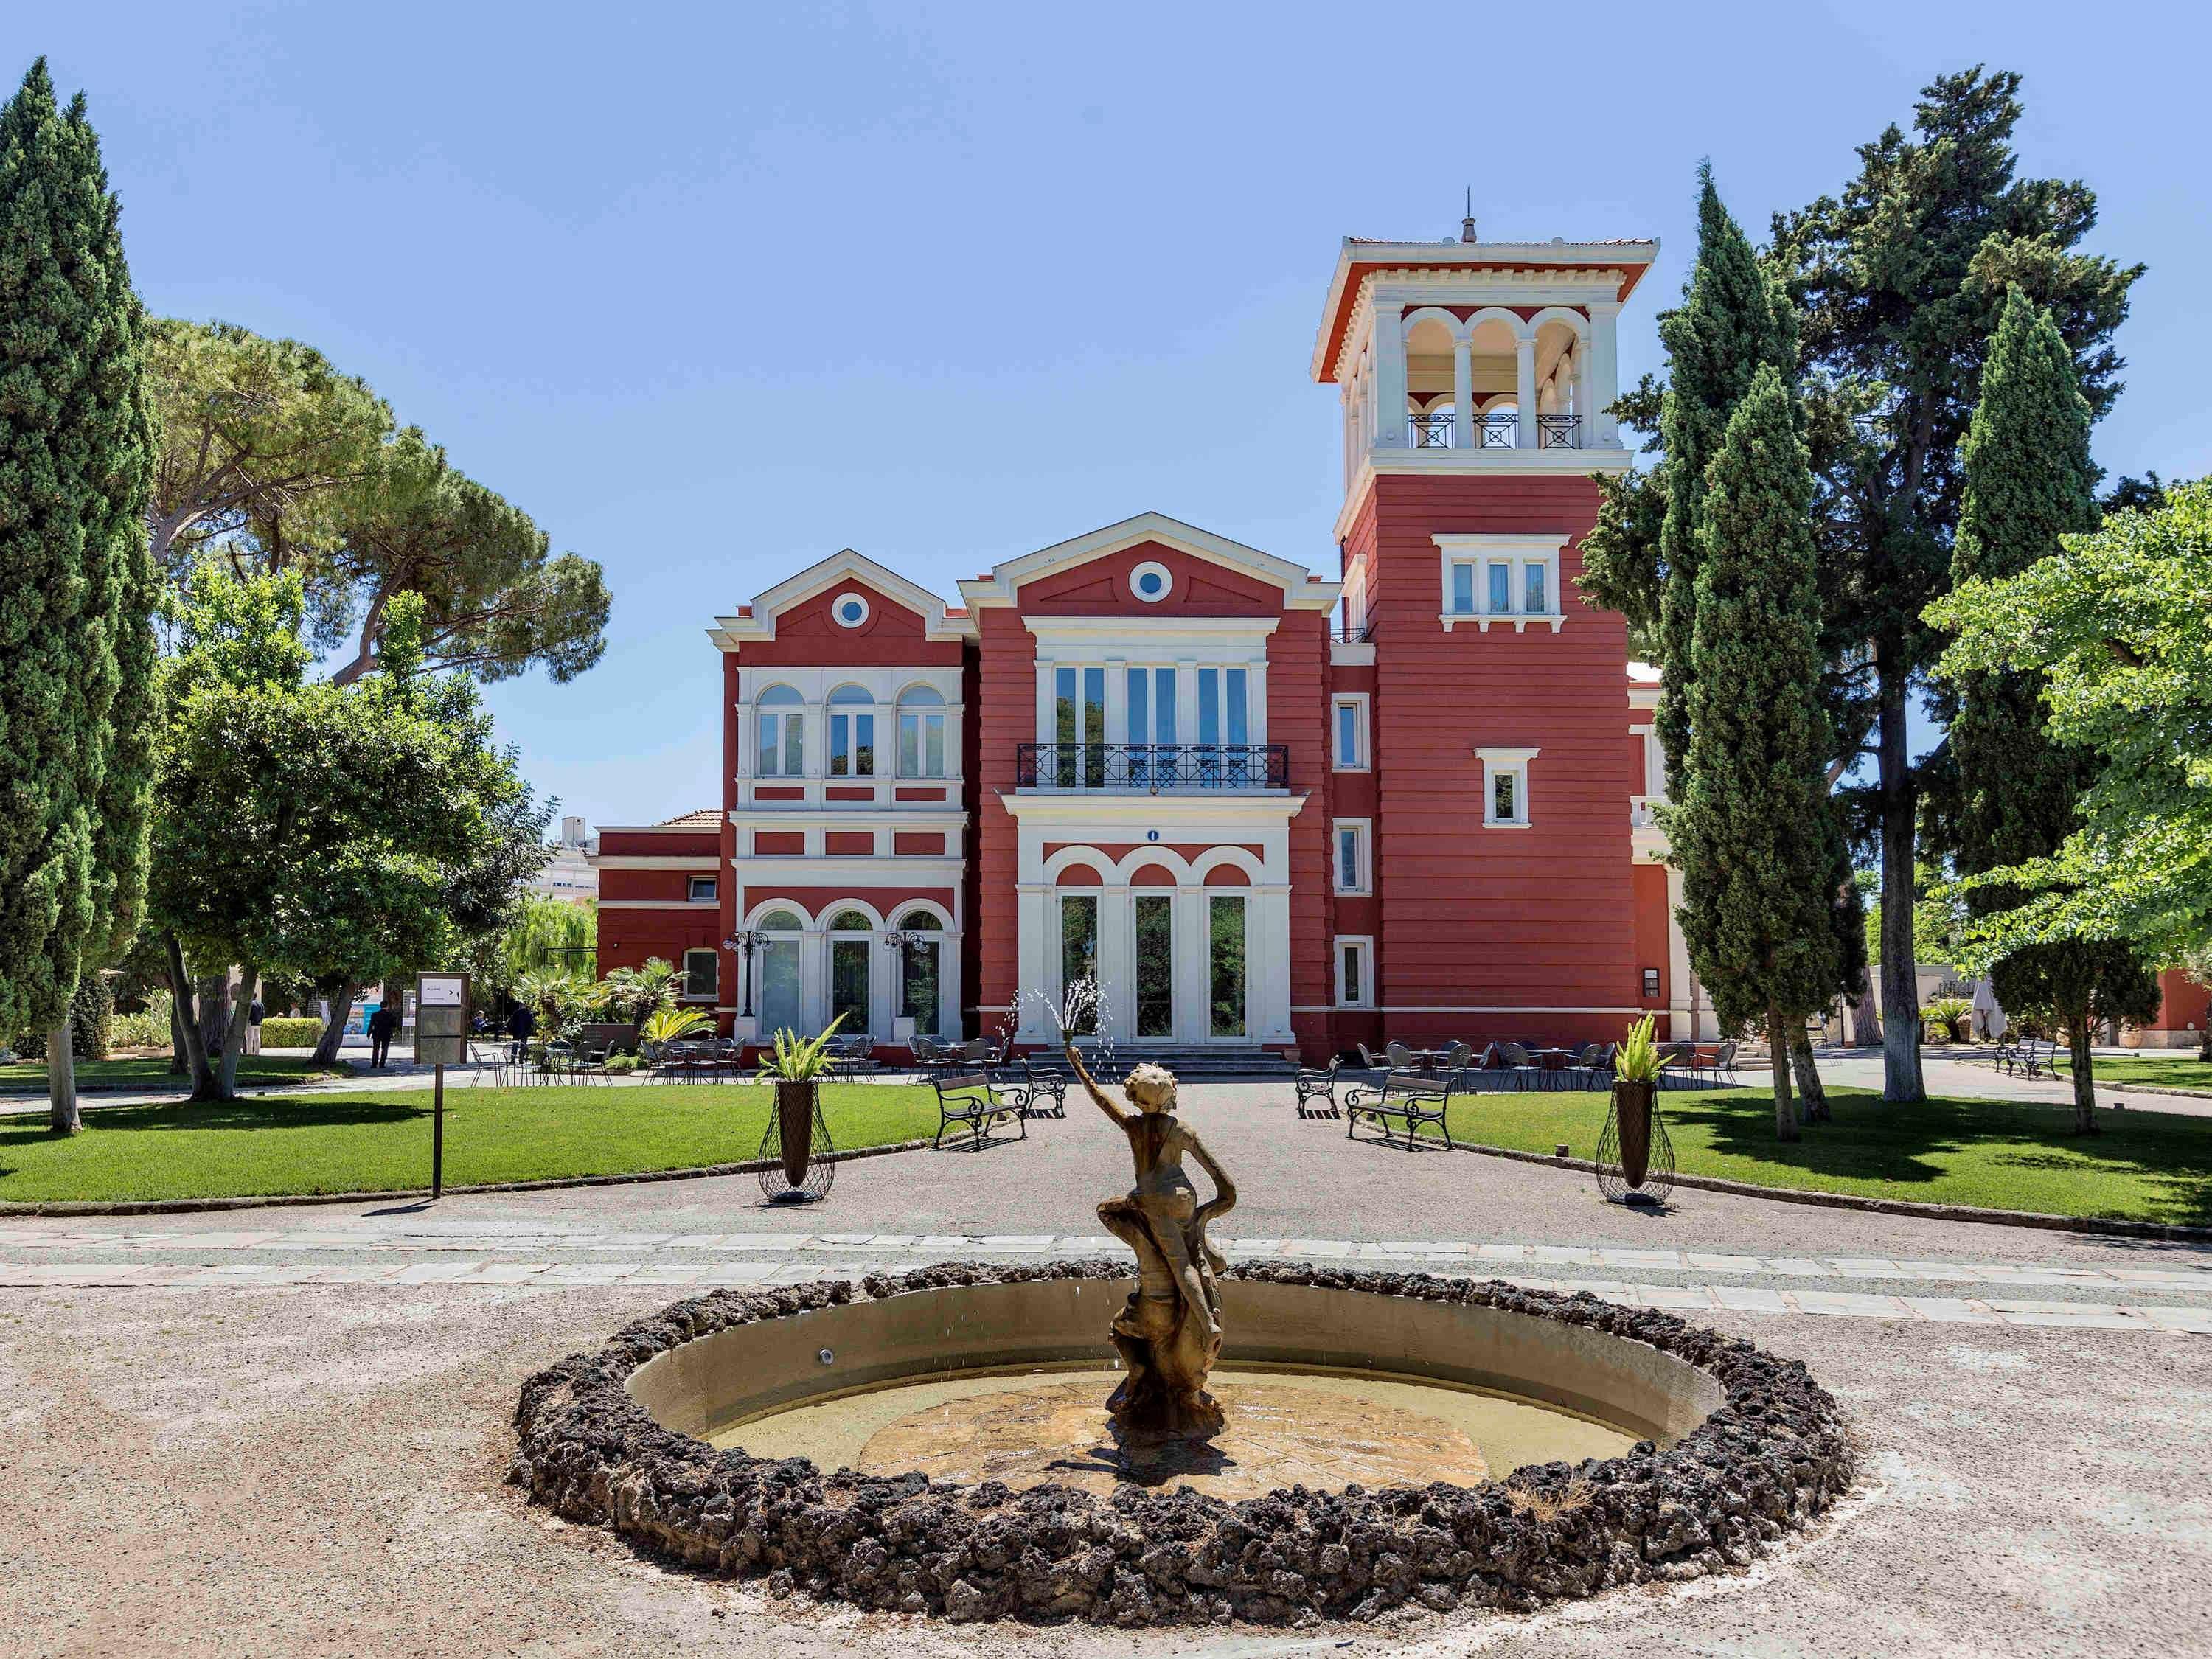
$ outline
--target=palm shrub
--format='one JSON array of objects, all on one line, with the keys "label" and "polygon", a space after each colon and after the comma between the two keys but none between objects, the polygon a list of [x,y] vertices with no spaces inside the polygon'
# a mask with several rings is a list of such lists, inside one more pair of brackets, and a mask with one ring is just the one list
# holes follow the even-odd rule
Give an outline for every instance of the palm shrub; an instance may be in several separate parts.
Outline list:
[{"label": "palm shrub", "polygon": [[763,1063],[763,1075],[781,1082],[817,1082],[828,1073],[832,1060],[828,1049],[830,1041],[845,1016],[840,1014],[816,1039],[803,1040],[787,1028],[774,1033],[772,1052]]},{"label": "palm shrub", "polygon": [[600,1010],[610,1019],[625,1024],[642,1024],[653,1012],[668,1010],[676,1000],[679,973],[672,961],[649,957],[641,968],[617,968],[599,981],[596,988]]},{"label": "palm shrub", "polygon": [[1615,1056],[1614,1074],[1619,1081],[1636,1083],[1658,1083],[1662,1068],[1675,1057],[1662,1053],[1655,1039],[1655,1017],[1647,1014],[1632,1025]]},{"label": "palm shrub", "polygon": [[712,1018],[699,1008],[658,1007],[647,1016],[640,1030],[641,1044],[647,1056],[656,1055],[664,1045],[702,1033],[711,1028]]},{"label": "palm shrub", "polygon": [[1970,1000],[1954,995],[1931,998],[1919,1011],[1924,1024],[1930,1024],[1942,1030],[1953,1042],[1964,1040],[1966,1024],[1972,1014],[1972,1005]]}]

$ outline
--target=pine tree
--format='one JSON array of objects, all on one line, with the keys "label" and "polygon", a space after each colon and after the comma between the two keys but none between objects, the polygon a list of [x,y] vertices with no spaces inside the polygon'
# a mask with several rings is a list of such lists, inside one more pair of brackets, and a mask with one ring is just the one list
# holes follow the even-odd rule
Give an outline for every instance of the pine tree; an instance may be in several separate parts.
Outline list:
[{"label": "pine tree", "polygon": [[[1991,341],[1978,402],[1960,453],[1965,481],[1952,566],[1953,582],[2011,577],[2060,552],[2060,536],[2095,529],[2100,520],[2089,440],[2091,414],[2071,353],[2051,315],[2014,288]],[[1972,876],[2052,854],[2080,824],[2075,805],[2100,770],[2094,751],[2058,745],[2047,738],[2041,673],[1990,670],[1960,676],[1948,745],[1958,786],[1953,835],[1960,873]],[[2008,1008],[2050,1007],[2068,1030],[2072,1052],[2078,1130],[2095,1133],[2089,1032],[2094,1019],[2148,1017],[2156,1000],[2155,975],[2126,942],[2087,939],[2030,946],[1998,961],[1992,975],[1999,1002]],[[2022,896],[2002,886],[1968,889],[1969,908],[1981,915],[2017,905]]]},{"label": "pine tree", "polygon": [[43,58],[0,113],[0,1027],[58,1028],[50,1045],[55,1128],[73,1133],[77,1121],[66,1019],[78,978],[121,953],[135,928],[145,880],[154,647],[149,619],[154,592],[143,520],[154,440],[142,373],[144,319],[125,263],[118,216],[82,94],[60,111]]},{"label": "pine tree", "polygon": [[1799,1137],[1789,1077],[1792,1034],[1831,994],[1842,972],[1833,920],[1835,830],[1826,777],[1830,732],[1820,707],[1820,608],[1809,513],[1813,483],[1790,394],[1773,364],[1763,362],[1729,422],[1706,472],[1698,541],[1686,744],[1680,790],[1668,819],[1673,859],[1685,872],[1680,920],[1692,965],[1725,1030],[1764,1024],[1772,1045],[1777,1138]]},{"label": "pine tree", "polygon": [[1688,744],[1694,655],[1695,598],[1706,473],[1734,411],[1762,364],[1775,367],[1785,388],[1794,386],[1796,349],[1790,311],[1771,289],[1753,248],[1720,201],[1708,162],[1700,167],[1699,250],[1683,304],[1661,319],[1661,337],[1668,355],[1669,384],[1662,406],[1660,434],[1667,459],[1661,471],[1665,509],[1659,532],[1659,556],[1664,575],[1659,608],[1660,652],[1665,671],[1654,727],[1668,761],[1670,793],[1682,769]]}]

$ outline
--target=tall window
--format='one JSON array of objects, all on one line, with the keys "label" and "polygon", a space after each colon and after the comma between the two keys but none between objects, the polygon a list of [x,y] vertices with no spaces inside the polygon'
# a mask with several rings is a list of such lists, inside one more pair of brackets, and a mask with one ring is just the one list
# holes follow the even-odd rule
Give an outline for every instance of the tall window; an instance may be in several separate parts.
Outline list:
[{"label": "tall window", "polygon": [[1338,894],[1365,894],[1370,889],[1370,867],[1368,842],[1370,824],[1368,820],[1338,820],[1335,828],[1334,890]]},{"label": "tall window", "polygon": [[1224,744],[1240,747],[1249,743],[1248,669],[1203,667],[1198,671],[1198,742],[1202,745]]},{"label": "tall window", "polygon": [[[1067,988],[1085,980],[1096,980],[1098,975],[1099,898],[1095,895],[1067,894],[1061,897],[1061,980],[1063,1000]],[[1097,1035],[1096,1003],[1088,1006],[1073,1030],[1073,1035]]]},{"label": "tall window", "polygon": [[[829,721],[830,776],[874,776],[875,773],[873,695],[859,685],[848,684],[838,687],[828,699],[830,711]],[[856,712],[860,706],[871,710],[866,713]]]},{"label": "tall window", "polygon": [[1476,613],[1475,593],[1475,564],[1470,561],[1455,561],[1451,566],[1450,608],[1454,614],[1469,616]]},{"label": "tall window", "polygon": [[945,702],[941,695],[931,687],[915,684],[900,694],[897,703],[900,776],[941,778],[946,775]]},{"label": "tall window", "polygon": [[684,984],[683,996],[687,1000],[712,1000],[717,993],[719,957],[714,949],[691,949],[685,951],[684,957]]},{"label": "tall window", "polygon": [[1164,894],[1139,893],[1133,901],[1135,966],[1133,1035],[1139,1037],[1169,1037],[1174,1032],[1173,898]]},{"label": "tall window", "polygon": [[803,726],[805,702],[799,692],[789,685],[777,685],[763,691],[757,699],[758,774],[763,776],[799,777],[804,775]]},{"label": "tall window", "polygon": [[1367,720],[1369,703],[1364,694],[1338,698],[1334,703],[1334,768],[1338,770],[1369,770]]},{"label": "tall window", "polygon": [[1366,936],[1340,936],[1336,941],[1336,998],[1339,1006],[1360,1007],[1371,1006],[1374,990],[1371,973],[1372,939]]},{"label": "tall window", "polygon": [[866,913],[851,908],[835,913],[830,920],[830,1018],[844,1017],[837,1030],[841,1036],[868,1033],[871,1028],[870,960],[873,942],[873,927]]},{"label": "tall window", "polygon": [[1054,742],[1058,746],[1054,778],[1060,786],[1103,787],[1105,771],[1105,669],[1102,666],[1061,666],[1054,669]]},{"label": "tall window", "polygon": [[1245,1036],[1246,963],[1245,901],[1242,896],[1214,895],[1209,896],[1209,1030],[1213,1037]]},{"label": "tall window", "polygon": [[800,1019],[800,950],[802,920],[795,912],[778,908],[762,916],[757,927],[769,936],[757,951],[753,960],[757,978],[755,1000],[759,1031],[765,1035],[785,1030],[797,1030]]},{"label": "tall window", "polygon": [[933,935],[920,940],[909,940],[900,955],[899,1012],[902,1017],[914,1020],[914,1030],[921,1036],[939,1036],[942,994],[941,940],[934,936],[943,929],[938,917],[926,911],[912,912],[895,925],[902,931]]}]

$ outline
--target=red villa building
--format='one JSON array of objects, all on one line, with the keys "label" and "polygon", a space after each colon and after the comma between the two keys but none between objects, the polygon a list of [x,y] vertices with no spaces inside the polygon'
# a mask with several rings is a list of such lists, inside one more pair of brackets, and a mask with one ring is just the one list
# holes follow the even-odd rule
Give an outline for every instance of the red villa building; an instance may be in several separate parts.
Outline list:
[{"label": "red villa building", "polygon": [[[1336,576],[1152,513],[1012,559],[963,584],[957,606],[854,551],[836,553],[768,590],[708,630],[723,659],[721,806],[654,826],[601,830],[600,971],[659,954],[684,963],[690,997],[742,1038],[845,1020],[888,1048],[914,1030],[950,1037],[996,1031],[1019,991],[1055,999],[1067,979],[1096,975],[1118,1047],[1265,1048],[1316,1056],[1390,1035],[1608,1040],[1646,1009],[1685,1036],[1699,1019],[1645,802],[1661,788],[1649,726],[1656,677],[1629,661],[1624,620],[1584,605],[1574,585],[1603,475],[1631,465],[1614,420],[1617,316],[1657,251],[1653,242],[1451,243],[1346,242],[1330,285],[1310,368],[1342,400],[1344,494]],[[1040,997],[1020,1011],[1021,1041],[1053,1038]]]}]

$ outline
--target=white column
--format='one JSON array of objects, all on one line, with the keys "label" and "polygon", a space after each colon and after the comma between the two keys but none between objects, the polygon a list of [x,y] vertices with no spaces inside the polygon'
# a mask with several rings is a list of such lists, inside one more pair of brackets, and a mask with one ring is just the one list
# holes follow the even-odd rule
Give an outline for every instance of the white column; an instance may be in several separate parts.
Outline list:
[{"label": "white column", "polygon": [[1465,449],[1479,447],[1480,434],[1474,416],[1471,339],[1462,338],[1454,341],[1454,386],[1453,402],[1455,418],[1452,447]]},{"label": "white column", "polygon": [[1176,739],[1178,745],[1188,745],[1197,742],[1197,665],[1195,659],[1185,659],[1178,661],[1176,672]]},{"label": "white column", "polygon": [[1034,740],[1039,744],[1054,741],[1054,662],[1040,656],[1036,663],[1036,726]]},{"label": "white column", "polygon": [[1125,744],[1131,741],[1127,730],[1126,658],[1109,657],[1105,663],[1104,704],[1105,740],[1109,744]]},{"label": "white column", "polygon": [[1267,740],[1267,663],[1263,659],[1248,665],[1248,742],[1255,744],[1264,744]]},{"label": "white column", "polygon": [[872,933],[869,942],[870,1002],[870,1032],[879,1041],[889,1042],[896,1029],[894,1022],[897,1012],[896,985],[902,965],[901,953],[890,949],[884,944],[882,928]]},{"label": "white column", "polygon": [[1109,884],[1099,894],[1099,980],[1108,1003],[1108,1018],[1102,1026],[1103,1033],[1118,1043],[1127,1041],[1133,1033],[1133,1004],[1135,983],[1133,916],[1129,888]]},{"label": "white column", "polygon": [[1174,1031],[1177,1042],[1203,1042],[1210,1038],[1210,925],[1206,908],[1209,893],[1203,886],[1178,886],[1174,909]]},{"label": "white column", "polygon": [[1373,339],[1375,389],[1374,447],[1397,449],[1406,447],[1407,422],[1407,362],[1404,347],[1401,303],[1379,304],[1374,309]]},{"label": "white column", "polygon": [[1590,415],[1585,418],[1584,443],[1591,447],[1620,447],[1617,417],[1603,411],[1618,397],[1617,325],[1621,306],[1618,301],[1594,302],[1588,307],[1592,324]]},{"label": "white column", "polygon": [[1532,450],[1537,447],[1538,433],[1537,387],[1535,375],[1535,340],[1525,337],[1516,340],[1516,369],[1517,448]]},{"label": "white column", "polygon": [[819,1032],[828,1022],[829,986],[826,935],[819,927],[810,927],[801,933],[800,1035],[810,1036]]},{"label": "white column", "polygon": [[1692,974],[1686,941],[1676,916],[1683,900],[1684,879],[1680,870],[1669,866],[1667,874],[1667,913],[1668,961],[1668,1024],[1670,1041],[1692,1040],[1698,1035],[1692,1027]]},{"label": "white column", "polygon": [[1247,902],[1248,1029],[1255,1042],[1279,1043],[1291,1041],[1290,969],[1291,954],[1288,935],[1290,902],[1286,889],[1269,887],[1253,890]]},{"label": "white column", "polygon": [[1594,355],[1587,339],[1578,339],[1574,349],[1575,389],[1573,411],[1578,422],[1578,445],[1586,447],[1592,446],[1595,441],[1596,404],[1593,368]]}]

